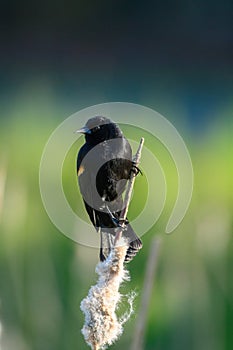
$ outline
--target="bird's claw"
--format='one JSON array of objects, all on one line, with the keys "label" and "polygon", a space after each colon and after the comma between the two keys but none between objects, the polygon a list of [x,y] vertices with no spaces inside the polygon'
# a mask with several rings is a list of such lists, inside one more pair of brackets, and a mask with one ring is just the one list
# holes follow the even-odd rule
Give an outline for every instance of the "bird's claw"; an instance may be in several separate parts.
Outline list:
[{"label": "bird's claw", "polygon": [[142,175],[142,171],[136,166],[134,162],[133,162],[132,166],[130,170],[130,178],[131,176],[131,175],[136,177],[139,173]]},{"label": "bird's claw", "polygon": [[124,229],[127,224],[129,224],[129,222],[126,218],[125,220],[123,219],[116,219],[115,216],[113,220],[112,218],[113,221],[115,226],[120,228],[123,229]]}]

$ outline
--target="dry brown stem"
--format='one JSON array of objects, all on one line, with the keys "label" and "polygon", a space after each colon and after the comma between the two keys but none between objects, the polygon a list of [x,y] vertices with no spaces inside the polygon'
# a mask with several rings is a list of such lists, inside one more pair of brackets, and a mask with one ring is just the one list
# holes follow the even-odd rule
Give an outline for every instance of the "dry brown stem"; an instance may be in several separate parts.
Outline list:
[{"label": "dry brown stem", "polygon": [[[132,176],[128,182],[128,187],[127,185],[124,201],[124,208],[121,213],[120,220],[122,220],[124,222],[127,216],[128,211],[131,197],[135,180],[135,176]],[[136,168],[139,165],[141,156],[142,149],[144,142],[144,138],[141,138],[139,146],[137,151],[134,157],[134,161]],[[116,236],[114,244],[116,245],[119,241],[121,238],[123,229],[121,228]],[[123,226],[124,228],[124,223]]]}]

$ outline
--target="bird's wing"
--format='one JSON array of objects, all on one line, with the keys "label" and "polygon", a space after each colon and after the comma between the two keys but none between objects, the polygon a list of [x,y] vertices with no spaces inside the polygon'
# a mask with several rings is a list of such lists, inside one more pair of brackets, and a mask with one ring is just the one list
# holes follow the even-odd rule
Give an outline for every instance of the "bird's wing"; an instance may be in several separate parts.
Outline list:
[{"label": "bird's wing", "polygon": [[84,158],[87,154],[91,148],[86,142],[81,148],[78,154],[77,161],[77,172],[80,191],[83,198],[83,199],[85,206],[87,212],[93,225],[96,227],[98,226],[96,218],[96,213],[94,209],[92,204],[94,199],[93,190],[93,186],[95,186],[95,179],[93,174],[89,168],[89,166],[84,166],[83,161]]}]

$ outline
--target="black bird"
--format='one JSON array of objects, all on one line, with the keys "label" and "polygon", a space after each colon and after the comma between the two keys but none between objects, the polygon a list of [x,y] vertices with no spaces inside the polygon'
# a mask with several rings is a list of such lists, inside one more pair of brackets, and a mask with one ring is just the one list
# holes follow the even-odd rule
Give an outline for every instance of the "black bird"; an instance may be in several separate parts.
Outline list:
[{"label": "black bird", "polygon": [[[129,143],[116,123],[102,116],[97,116],[88,120],[85,126],[81,129],[76,131],[84,134],[86,142],[79,151],[77,159],[77,168],[78,180],[85,207],[92,223],[101,236],[100,256],[100,260],[103,261],[107,258],[112,248],[117,228],[121,226],[120,215],[123,208],[123,203],[122,194],[125,189],[127,181],[132,176],[136,176],[139,170],[132,160],[132,151]],[[123,236],[128,247],[124,262],[130,262],[133,258],[142,247],[142,243],[140,239],[136,234],[126,219]]]}]

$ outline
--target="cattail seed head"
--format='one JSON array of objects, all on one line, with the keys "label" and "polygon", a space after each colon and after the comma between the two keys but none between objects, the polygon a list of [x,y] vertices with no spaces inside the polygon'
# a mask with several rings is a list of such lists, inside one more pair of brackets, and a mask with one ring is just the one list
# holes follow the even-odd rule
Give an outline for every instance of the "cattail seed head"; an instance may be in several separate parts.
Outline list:
[{"label": "cattail seed head", "polygon": [[92,349],[105,349],[107,345],[110,345],[116,341],[123,332],[123,325],[130,317],[133,311],[133,307],[132,307],[134,296],[129,298],[130,307],[130,311],[125,315],[119,319],[116,314],[116,310],[121,297],[119,290],[121,283],[129,278],[129,275],[124,266],[124,260],[127,248],[126,246],[116,246],[111,252],[108,258],[103,262],[98,263],[96,267],[96,271],[99,276],[97,283],[91,287],[86,298],[81,303],[81,309],[85,316],[85,323],[82,329],[82,333],[87,344],[91,346]]}]

